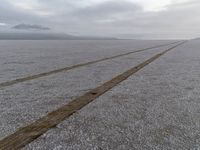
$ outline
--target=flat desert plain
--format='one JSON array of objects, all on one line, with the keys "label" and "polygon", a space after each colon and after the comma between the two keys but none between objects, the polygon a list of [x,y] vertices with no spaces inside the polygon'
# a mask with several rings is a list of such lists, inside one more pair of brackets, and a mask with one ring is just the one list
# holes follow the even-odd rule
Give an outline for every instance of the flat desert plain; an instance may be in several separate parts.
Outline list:
[{"label": "flat desert plain", "polygon": [[[181,149],[185,150],[192,149],[196,150],[200,149],[200,40],[196,39],[187,41],[159,40],[95,40],[91,41],[87,40],[39,41],[0,41],[0,149],[21,148],[25,150],[81,150],[85,149],[98,150],[115,150],[150,149],[154,150],[167,149]],[[75,103],[75,106],[69,105],[75,100],[79,100],[81,96],[91,91],[94,96],[91,101],[86,104]],[[100,86],[109,81],[109,88],[100,94],[92,92],[95,88]],[[50,114],[66,105],[73,113],[67,114],[65,109],[60,113],[56,117]],[[119,82],[112,79],[124,73],[129,74],[128,76]],[[27,128],[32,125],[37,126],[46,119],[50,123],[38,128]],[[133,67],[133,73],[126,72]],[[87,96],[81,99],[88,100]],[[62,115],[63,119],[59,119]],[[147,60],[148,63],[143,63]]]}]

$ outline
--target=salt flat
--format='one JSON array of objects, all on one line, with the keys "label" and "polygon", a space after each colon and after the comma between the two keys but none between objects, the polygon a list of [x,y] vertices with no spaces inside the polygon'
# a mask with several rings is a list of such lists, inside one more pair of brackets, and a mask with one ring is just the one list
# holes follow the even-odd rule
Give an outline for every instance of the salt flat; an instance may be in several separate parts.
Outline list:
[{"label": "salt flat", "polygon": [[192,40],[170,52],[166,54],[154,62],[102,96],[97,99],[69,118],[24,148],[25,149],[97,149],[155,149],[200,149],[200,103],[199,99],[200,93],[200,73],[199,69],[200,51],[199,52],[200,45],[198,40]]},{"label": "salt flat", "polygon": [[45,41],[18,41],[0,41],[0,82],[5,82],[5,81],[27,76],[60,68],[80,63],[84,63],[90,61],[107,57],[127,52],[149,47],[161,44],[163,44],[174,42],[169,40],[163,41],[154,41],[126,40],[92,40],[94,41],[85,40],[77,41],[79,40],[53,41],[49,40]]},{"label": "salt flat", "polygon": [[[197,148],[200,141],[199,133],[200,115],[198,98],[199,96],[199,58],[199,41],[193,40],[166,54],[133,76],[85,107],[81,110],[24,148],[25,149],[193,149]],[[97,86],[143,61],[164,50],[172,46],[167,46],[155,49],[95,64],[76,69],[69,72],[65,72],[4,88],[0,89],[0,120],[0,139],[12,133],[17,129],[30,123],[52,111],[76,97]],[[131,50],[131,44],[136,47],[141,48],[151,46],[154,44],[162,44],[170,41],[146,41],[134,42],[126,41],[118,43],[119,47],[117,49],[117,44],[113,46],[111,42],[101,49],[102,40],[96,48],[96,53],[91,52],[92,47],[83,56],[80,48],[77,53],[70,53],[73,55],[68,55],[64,52],[58,57],[61,58],[66,54],[66,58],[75,58],[75,63],[101,57],[109,56]],[[33,74],[43,70],[34,70],[42,64],[43,59],[41,64],[30,66],[31,70],[27,70],[20,75],[25,75],[26,72]],[[55,67],[67,65],[62,61],[57,61],[52,52],[51,54],[56,63]],[[45,67],[51,69],[53,61],[50,63],[45,62]],[[15,74],[8,71],[7,73],[9,77],[14,78]],[[2,81],[6,80],[6,77],[2,76]],[[18,71],[17,67],[14,72]],[[35,59],[34,57],[29,59]]]},{"label": "salt flat", "polygon": [[89,90],[109,80],[120,73],[141,62],[155,54],[159,52],[172,46],[173,45],[158,48],[144,52],[132,54],[131,55],[95,64],[76,69],[69,72],[65,72],[47,77],[12,86],[10,87],[2,88],[0,96],[1,101],[0,110],[1,117],[0,137],[3,137],[15,131],[17,128],[22,127],[32,122],[51,111],[52,111],[61,106],[69,101],[73,98],[79,96]]}]

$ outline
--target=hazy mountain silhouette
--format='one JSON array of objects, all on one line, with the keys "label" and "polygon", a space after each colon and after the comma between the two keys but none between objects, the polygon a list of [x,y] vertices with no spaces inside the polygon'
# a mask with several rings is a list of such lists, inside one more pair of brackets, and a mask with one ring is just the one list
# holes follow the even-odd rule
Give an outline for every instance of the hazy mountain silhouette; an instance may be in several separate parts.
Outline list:
[{"label": "hazy mountain silhouette", "polygon": [[17,24],[19,25],[14,25],[16,26],[12,27],[12,29],[25,30],[51,30],[49,29],[51,28],[40,25],[39,25],[25,24]]}]

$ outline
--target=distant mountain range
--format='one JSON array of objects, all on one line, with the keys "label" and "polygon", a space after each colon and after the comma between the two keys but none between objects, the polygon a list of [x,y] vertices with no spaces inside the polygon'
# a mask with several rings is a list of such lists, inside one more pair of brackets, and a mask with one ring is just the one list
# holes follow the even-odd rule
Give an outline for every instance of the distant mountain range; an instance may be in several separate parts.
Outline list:
[{"label": "distant mountain range", "polygon": [[50,28],[49,27],[45,27],[41,25],[37,25],[27,24],[19,24],[14,26],[13,25],[12,29],[27,30],[50,30]]},{"label": "distant mountain range", "polygon": [[106,37],[98,37],[82,36],[77,36],[65,34],[61,34],[47,33],[0,33],[0,40],[115,40],[118,38]]}]

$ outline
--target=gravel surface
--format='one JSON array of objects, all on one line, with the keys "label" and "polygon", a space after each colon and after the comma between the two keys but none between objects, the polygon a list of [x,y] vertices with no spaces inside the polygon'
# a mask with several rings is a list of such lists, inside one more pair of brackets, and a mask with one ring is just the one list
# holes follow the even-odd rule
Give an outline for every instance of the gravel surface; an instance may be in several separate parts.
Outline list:
[{"label": "gravel surface", "polygon": [[164,41],[149,41],[127,40],[106,40],[108,41],[100,40],[95,40],[91,41],[87,40],[77,41],[78,40],[56,41],[14,41],[0,41],[0,82],[5,82],[5,81],[39,73],[64,67],[94,60],[111,56],[127,52],[149,47],[156,45],[164,44],[168,43],[173,42],[168,40]]},{"label": "gravel surface", "polygon": [[97,99],[72,116],[61,123],[55,128],[50,130],[45,134],[28,145],[23,149],[45,150],[49,149],[56,150],[81,150],[85,149],[92,150],[128,150],[137,149],[142,150],[146,149],[151,150],[158,150],[162,149],[169,150],[186,150],[190,149],[195,150],[200,150],[200,103],[199,99],[200,95],[200,71],[199,67],[200,53],[200,45],[198,40],[193,40],[185,44],[166,54],[148,66]]},{"label": "gravel surface", "polygon": [[52,111],[73,99],[74,98],[99,85],[119,74],[149,58],[155,54],[164,50],[172,46],[165,46],[165,47],[152,50],[144,52],[132,54],[131,55],[95,64],[80,68],[67,72],[57,74],[31,81],[0,89],[0,139],[14,132],[19,128],[24,126],[30,123]]}]

